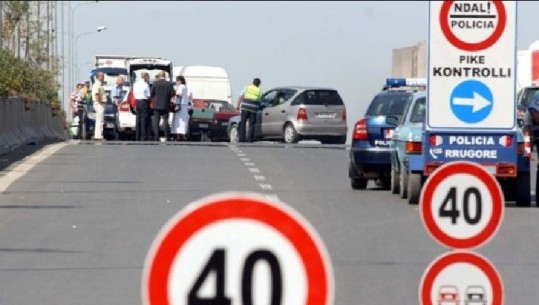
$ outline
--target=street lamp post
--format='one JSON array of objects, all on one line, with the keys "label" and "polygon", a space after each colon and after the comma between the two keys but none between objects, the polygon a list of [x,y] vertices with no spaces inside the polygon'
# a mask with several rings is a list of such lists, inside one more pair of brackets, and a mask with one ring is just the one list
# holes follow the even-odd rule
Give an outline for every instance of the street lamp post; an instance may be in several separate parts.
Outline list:
[{"label": "street lamp post", "polygon": [[[100,1],[85,1],[87,2],[82,2],[75,5],[71,10],[70,27],[69,26],[71,38],[72,36],[73,38],[74,22],[76,9],[83,5],[98,3]],[[69,48],[71,56],[70,59],[70,65],[73,67],[77,66],[76,65],[75,60],[76,62],[76,58],[77,57],[73,56],[75,47],[75,43],[72,39]],[[74,69],[72,70],[71,71],[71,76],[72,82],[75,82],[75,73]]]},{"label": "street lamp post", "polygon": [[[101,32],[106,30],[108,28],[105,26],[99,26],[101,27],[97,27],[96,31],[85,32],[78,35],[77,36],[75,40],[75,44],[74,53],[75,64],[78,63],[78,42],[79,38],[83,36]],[[79,74],[78,74],[74,76],[78,78],[79,76]]]},{"label": "street lamp post", "polygon": [[84,66],[94,64],[94,62],[92,61],[89,61],[85,62],[77,66],[77,70],[76,71],[77,75],[80,75],[80,69]]}]

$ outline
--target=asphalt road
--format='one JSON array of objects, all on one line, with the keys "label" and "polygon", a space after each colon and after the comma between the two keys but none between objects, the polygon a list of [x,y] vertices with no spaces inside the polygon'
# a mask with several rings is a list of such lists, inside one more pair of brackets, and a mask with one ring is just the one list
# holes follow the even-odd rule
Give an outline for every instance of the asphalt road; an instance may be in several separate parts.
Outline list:
[{"label": "asphalt road", "polygon": [[[447,251],[433,240],[424,229],[416,206],[411,206],[396,196],[372,186],[366,191],[352,191],[347,177],[348,151],[334,148],[241,147],[241,154],[225,146],[140,145],[78,145],[71,143],[52,154],[11,185],[0,197],[0,304],[13,305],[41,304],[72,305],[98,304],[102,305],[141,304],[141,273],[147,251],[156,234],[167,220],[188,203],[211,194],[224,191],[247,191],[276,196],[293,207],[312,223],[326,244],[335,268],[335,305],[378,304],[418,304],[418,289],[420,280],[427,266],[439,255]],[[506,304],[534,304],[539,298],[539,262],[537,258],[539,251],[539,208],[517,208],[510,204],[506,208],[503,224],[496,237],[477,252],[489,258],[497,268],[504,283]],[[17,162],[2,173],[12,171]]]}]

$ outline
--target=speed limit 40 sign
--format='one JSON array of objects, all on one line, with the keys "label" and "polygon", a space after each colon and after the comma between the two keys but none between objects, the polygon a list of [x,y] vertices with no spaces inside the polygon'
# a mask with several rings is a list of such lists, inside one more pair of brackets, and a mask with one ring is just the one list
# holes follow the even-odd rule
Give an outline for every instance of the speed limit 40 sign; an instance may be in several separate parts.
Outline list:
[{"label": "speed limit 40 sign", "polygon": [[193,203],[175,215],[161,230],[151,247],[146,259],[142,281],[143,305],[222,305],[241,304],[246,305],[259,304],[282,305],[332,305],[334,296],[333,271],[328,253],[322,241],[312,226],[298,213],[284,203],[270,201],[256,194],[244,193],[225,193],[205,198]]},{"label": "speed limit 40 sign", "polygon": [[493,237],[501,224],[504,212],[504,200],[502,191],[495,177],[479,164],[465,161],[457,161],[444,164],[433,173],[426,182],[420,197],[420,212],[423,223],[433,238],[446,247],[456,249],[469,249],[481,246]]}]

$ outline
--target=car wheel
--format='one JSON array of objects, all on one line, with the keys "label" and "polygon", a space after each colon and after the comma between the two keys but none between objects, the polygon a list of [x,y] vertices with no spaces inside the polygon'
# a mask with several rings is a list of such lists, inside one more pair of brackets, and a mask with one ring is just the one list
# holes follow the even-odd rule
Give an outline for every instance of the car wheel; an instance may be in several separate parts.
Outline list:
[{"label": "car wheel", "polygon": [[517,175],[515,188],[517,193],[516,196],[516,205],[520,207],[527,207],[531,206],[530,183],[530,172],[519,172]]},{"label": "car wheel", "polygon": [[400,180],[399,173],[397,173],[393,168],[391,171],[391,185],[390,189],[392,194],[399,194],[400,185]]},{"label": "car wheel", "polygon": [[399,194],[402,199],[406,199],[408,195],[407,193],[408,189],[408,173],[401,165],[399,184]]},{"label": "car wheel", "polygon": [[407,189],[408,203],[411,204],[418,204],[421,190],[422,182],[422,175],[419,173],[409,173],[408,176],[408,186],[407,184],[408,191]]},{"label": "car wheel", "polygon": [[299,140],[299,136],[293,125],[291,123],[287,123],[284,129],[284,139],[285,143],[289,144],[293,144],[298,142]]},{"label": "car wheel", "polygon": [[368,180],[363,178],[351,178],[351,185],[352,189],[357,190],[365,190],[367,186]]},{"label": "car wheel", "polygon": [[233,124],[230,128],[229,135],[229,139],[230,143],[238,143],[239,141],[239,137],[238,128],[237,124]]}]

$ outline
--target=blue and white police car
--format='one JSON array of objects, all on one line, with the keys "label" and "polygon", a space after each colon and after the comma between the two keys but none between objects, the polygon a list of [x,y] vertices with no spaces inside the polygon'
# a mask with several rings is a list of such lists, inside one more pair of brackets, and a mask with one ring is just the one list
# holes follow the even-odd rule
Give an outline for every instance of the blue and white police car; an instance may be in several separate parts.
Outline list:
[{"label": "blue and white police car", "polygon": [[390,148],[394,130],[413,94],[419,91],[424,91],[426,87],[426,79],[388,78],[382,91],[375,96],[368,107],[364,117],[356,123],[353,129],[350,154],[349,171],[349,177],[351,181],[351,187],[354,189],[366,189],[369,180],[374,180],[378,186],[389,188],[391,181],[391,171]]}]

